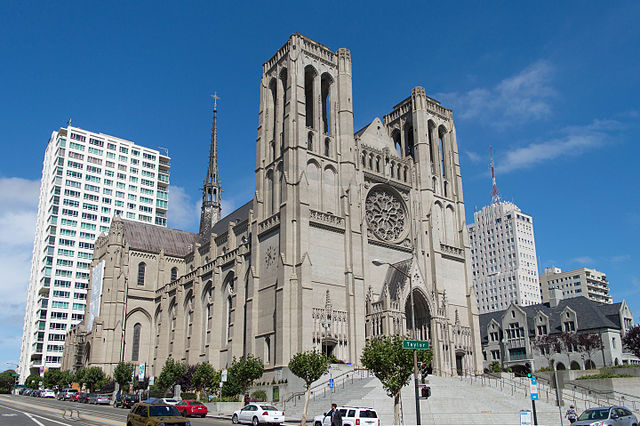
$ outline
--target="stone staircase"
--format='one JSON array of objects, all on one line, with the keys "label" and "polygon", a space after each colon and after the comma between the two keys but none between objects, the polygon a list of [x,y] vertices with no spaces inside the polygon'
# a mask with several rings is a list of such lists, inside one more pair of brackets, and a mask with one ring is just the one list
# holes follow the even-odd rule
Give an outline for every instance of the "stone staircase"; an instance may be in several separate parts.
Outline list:
[{"label": "stone staircase", "polygon": [[[505,386],[502,382],[464,378],[448,378],[429,376],[429,385],[432,391],[431,399],[420,401],[422,424],[474,424],[515,425],[520,424],[520,410],[532,409],[528,394],[514,386]],[[312,421],[313,417],[329,410],[331,402],[335,402],[339,405],[364,406],[376,408],[383,426],[393,424],[393,400],[387,396],[378,380],[371,375],[361,373],[361,378],[356,371],[354,376],[344,381],[337,380],[336,388],[332,391],[320,387],[316,388],[310,400],[308,412],[308,422]],[[401,416],[401,424],[415,424],[415,403],[413,386],[411,384],[402,389]],[[539,425],[560,425],[560,415],[557,407],[544,401],[537,401],[536,406]],[[288,419],[300,419],[304,408],[304,395],[289,401],[284,408]]]}]

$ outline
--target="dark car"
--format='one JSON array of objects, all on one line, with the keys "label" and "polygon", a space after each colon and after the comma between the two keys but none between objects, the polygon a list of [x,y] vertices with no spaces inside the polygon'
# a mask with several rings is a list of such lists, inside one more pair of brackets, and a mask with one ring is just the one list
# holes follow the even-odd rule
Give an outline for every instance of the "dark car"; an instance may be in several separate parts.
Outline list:
[{"label": "dark car", "polygon": [[638,419],[629,409],[619,406],[610,406],[608,407],[604,407],[590,408],[586,410],[578,417],[577,422],[573,423],[573,426],[588,426],[596,424],[600,426],[638,426]]},{"label": "dark car", "polygon": [[41,392],[40,388],[35,390],[30,394],[30,396],[35,397],[39,397]]},{"label": "dark car", "polygon": [[184,419],[175,407],[167,404],[156,404],[136,403],[133,407],[127,417],[127,426],[158,426],[162,425],[183,426],[191,426],[191,424],[188,420]]},{"label": "dark car", "polygon": [[126,394],[122,395],[122,394],[118,396],[117,396],[114,402],[114,407],[131,408],[134,404],[139,402],[139,396],[135,394]]},{"label": "dark car", "polygon": [[93,394],[87,393],[83,393],[81,397],[80,396],[77,402],[84,403],[88,403],[90,398]]}]

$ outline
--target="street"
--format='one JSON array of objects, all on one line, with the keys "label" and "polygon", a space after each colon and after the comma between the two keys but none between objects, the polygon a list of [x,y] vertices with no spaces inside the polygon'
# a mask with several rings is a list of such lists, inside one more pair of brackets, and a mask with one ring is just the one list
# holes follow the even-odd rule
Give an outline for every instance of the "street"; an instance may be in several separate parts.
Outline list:
[{"label": "street", "polygon": [[[0,395],[0,425],[31,426],[81,425],[85,426],[108,425],[126,425],[126,418],[129,410],[108,406],[83,404],[72,402],[12,395]],[[208,417],[204,419],[197,418],[190,418],[191,424],[195,426],[213,425],[214,426],[232,424],[230,420],[219,419]]]}]

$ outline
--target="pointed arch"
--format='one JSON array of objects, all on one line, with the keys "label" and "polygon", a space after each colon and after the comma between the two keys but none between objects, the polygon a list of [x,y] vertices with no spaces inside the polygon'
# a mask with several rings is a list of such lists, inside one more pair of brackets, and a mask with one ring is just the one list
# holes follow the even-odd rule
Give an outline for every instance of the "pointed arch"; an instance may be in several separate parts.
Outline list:
[{"label": "pointed arch", "polygon": [[315,68],[311,65],[307,65],[304,70],[304,84],[305,106],[305,121],[306,127],[311,128],[315,128],[314,111],[314,93],[315,89],[314,88],[315,79],[318,74]]},{"label": "pointed arch", "polygon": [[399,129],[395,129],[392,133],[391,136],[394,142],[394,146],[397,154],[400,157],[402,157],[402,151],[401,134]]},{"label": "pointed arch", "polygon": [[213,287],[213,283],[210,279],[205,285],[203,289],[201,300],[202,309],[201,310],[201,328],[202,332],[201,341],[201,349],[204,350],[209,346],[211,339],[213,315],[214,298]]},{"label": "pointed arch", "polygon": [[178,269],[177,267],[173,267],[172,269],[171,267],[170,277],[170,281],[173,282],[173,281],[177,280],[178,276]]},{"label": "pointed arch", "polygon": [[183,311],[184,315],[184,344],[185,350],[189,350],[192,335],[193,325],[194,303],[194,298],[193,291],[189,290],[184,300]]},{"label": "pointed arch", "polygon": [[140,343],[140,337],[142,325],[139,322],[134,325],[133,329],[132,346],[132,350],[131,361],[139,361]]},{"label": "pointed arch", "polygon": [[321,76],[321,109],[322,117],[323,133],[327,135],[332,135],[331,128],[333,124],[333,109],[331,105],[332,89],[333,84],[334,80],[330,74],[325,72]]},{"label": "pointed arch", "polygon": [[280,71],[281,96],[280,109],[281,109],[280,116],[281,125],[280,134],[280,155],[283,155],[284,150],[286,122],[285,123],[286,113],[286,107],[288,100],[289,93],[288,88],[288,71],[286,67]]},{"label": "pointed arch", "polygon": [[146,263],[141,261],[138,265],[137,281],[137,285],[140,286],[144,286],[145,284],[146,267]]},{"label": "pointed arch", "polygon": [[447,244],[452,245],[456,245],[457,235],[456,237],[455,217],[455,213],[453,208],[450,204],[445,209],[444,221],[445,223],[445,236],[446,236],[445,240]]},{"label": "pointed arch", "polygon": [[326,166],[323,173],[322,188],[323,189],[322,194],[323,203],[324,207],[324,211],[334,214],[337,214],[337,173],[335,169],[331,166]]},{"label": "pointed arch", "polygon": [[309,187],[308,195],[309,193],[309,204],[310,208],[318,210],[320,209],[321,184],[320,165],[316,161],[312,160],[307,163],[307,178]]},{"label": "pointed arch", "polygon": [[224,321],[224,339],[223,346],[227,346],[232,338],[233,336],[234,310],[235,281],[235,275],[233,271],[228,273],[223,282],[223,289],[225,296],[225,303],[224,310],[225,314]]},{"label": "pointed arch", "polygon": [[414,144],[414,130],[411,124],[407,123],[404,128],[405,134],[405,156],[411,156],[415,161]]}]

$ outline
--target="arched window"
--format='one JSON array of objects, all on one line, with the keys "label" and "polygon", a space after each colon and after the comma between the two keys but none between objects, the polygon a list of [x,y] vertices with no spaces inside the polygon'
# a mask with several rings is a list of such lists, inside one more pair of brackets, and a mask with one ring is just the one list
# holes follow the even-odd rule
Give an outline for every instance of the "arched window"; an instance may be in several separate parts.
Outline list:
[{"label": "arched window", "polygon": [[144,262],[140,262],[138,266],[138,270],[137,283],[138,286],[144,286],[145,282],[145,279],[146,265]]},{"label": "arched window", "polygon": [[132,352],[131,360],[134,361],[138,361],[139,359],[140,336],[141,330],[141,325],[140,323],[136,323],[133,328]]},{"label": "arched window", "polygon": [[187,350],[190,346],[190,342],[192,334],[193,322],[193,297],[192,293],[188,293],[184,307],[185,315],[185,347]]},{"label": "arched window", "polygon": [[414,148],[413,127],[408,125],[405,129],[405,139],[406,143],[405,152],[407,156],[410,156],[415,159],[414,154]]},{"label": "arched window", "polygon": [[398,155],[398,156],[402,157],[402,156],[401,135],[399,130],[396,129],[392,134],[392,140],[393,138],[395,148]]},{"label": "arched window", "polygon": [[178,276],[178,269],[177,267],[173,267],[171,270],[171,280],[172,282],[176,280],[177,280]]},{"label": "arched window", "polygon": [[435,146],[433,140],[433,134],[435,130],[435,125],[432,121],[428,121],[428,132],[427,132],[429,147],[429,155],[431,172],[434,173],[434,154]]},{"label": "arched window", "polygon": [[288,77],[287,68],[283,68],[280,74],[280,78],[282,86],[282,93],[281,116],[281,121],[282,125],[280,137],[280,154],[284,153],[284,145],[285,123],[285,112],[286,108],[285,108],[287,100],[287,86],[288,80],[287,82]]},{"label": "arched window", "polygon": [[232,313],[232,297],[230,294],[227,298],[226,326],[225,339],[225,344],[227,343],[231,335]]},{"label": "arched window", "polygon": [[325,139],[324,150],[324,154],[325,156],[329,156],[330,154],[330,139],[328,138]]},{"label": "arched window", "polygon": [[213,294],[212,283],[213,282],[209,281],[206,286],[202,298],[202,333],[202,347],[203,349],[210,344],[211,334],[211,330],[213,315]]},{"label": "arched window", "polygon": [[321,92],[322,110],[322,114],[323,130],[324,134],[331,135],[331,123],[330,119],[331,113],[330,101],[331,102],[330,96],[332,80],[331,76],[326,73],[321,76]]},{"label": "arched window", "polygon": [[169,328],[170,332],[169,339],[169,352],[170,356],[172,353],[174,340],[175,336],[177,315],[176,312],[176,304],[174,299],[169,310]]},{"label": "arched window", "polygon": [[276,138],[277,116],[277,81],[273,78],[270,83],[271,101],[272,99],[271,121],[271,140],[274,144]]},{"label": "arched window", "polygon": [[440,156],[441,173],[444,178],[446,178],[448,174],[446,168],[445,142],[444,141],[446,131],[444,127],[440,127],[438,133]]},{"label": "arched window", "polygon": [[313,133],[311,132],[308,133],[307,144],[307,148],[309,151],[313,151]]},{"label": "arched window", "polygon": [[314,128],[314,101],[313,103],[314,95],[314,82],[316,75],[314,68],[308,65],[305,69],[305,77],[304,81],[305,93],[305,102],[306,126],[310,128]]}]

